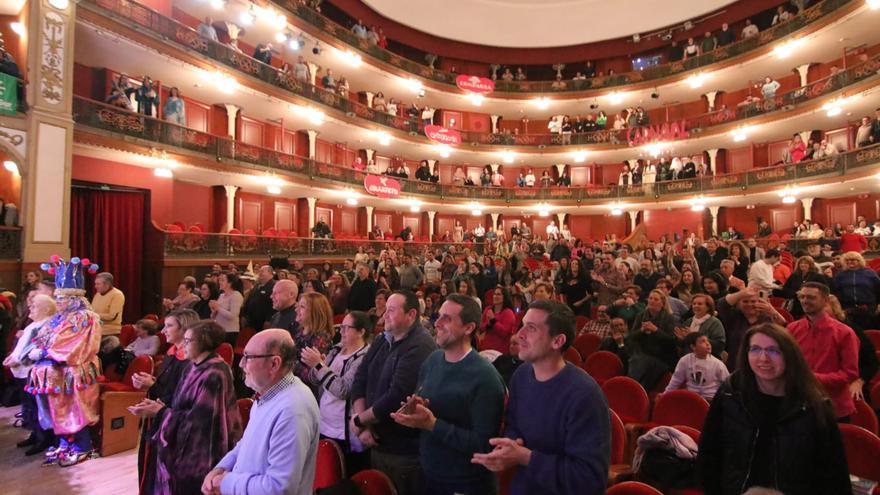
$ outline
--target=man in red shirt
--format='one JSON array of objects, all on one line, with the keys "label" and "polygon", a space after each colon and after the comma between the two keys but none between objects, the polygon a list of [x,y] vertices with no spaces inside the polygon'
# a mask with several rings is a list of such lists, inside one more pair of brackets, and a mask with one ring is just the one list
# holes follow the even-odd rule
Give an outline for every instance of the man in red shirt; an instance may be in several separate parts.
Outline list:
[{"label": "man in red shirt", "polygon": [[840,250],[844,253],[853,251],[861,253],[867,249],[868,245],[867,241],[864,235],[855,232],[854,225],[851,224],[846,226],[846,232],[841,234],[840,245]]},{"label": "man in red shirt", "polygon": [[855,411],[853,399],[849,391],[849,384],[859,378],[858,360],[859,342],[855,333],[851,328],[835,319],[825,310],[830,291],[827,285],[816,282],[805,282],[798,293],[798,297],[805,314],[803,318],[788,325],[788,330],[798,342],[807,363],[832,400],[836,416],[839,421],[847,421]]}]

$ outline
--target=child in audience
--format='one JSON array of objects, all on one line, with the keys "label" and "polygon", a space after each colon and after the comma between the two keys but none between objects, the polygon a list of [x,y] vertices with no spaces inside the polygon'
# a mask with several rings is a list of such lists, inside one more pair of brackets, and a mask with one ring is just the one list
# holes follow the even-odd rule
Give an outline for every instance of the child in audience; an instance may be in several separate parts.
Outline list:
[{"label": "child in audience", "polygon": [[135,324],[135,330],[137,338],[126,347],[126,351],[133,353],[136,356],[148,355],[153,356],[159,353],[161,342],[157,334],[158,328],[158,324],[152,320],[142,319]]},{"label": "child in audience", "polygon": [[712,400],[721,383],[728,378],[729,373],[724,363],[717,358],[711,355],[712,347],[707,335],[696,332],[687,335],[685,339],[686,344],[691,348],[692,352],[682,357],[679,361],[668,385],[666,391],[681,389],[683,384],[686,389],[699,394],[708,401]]}]

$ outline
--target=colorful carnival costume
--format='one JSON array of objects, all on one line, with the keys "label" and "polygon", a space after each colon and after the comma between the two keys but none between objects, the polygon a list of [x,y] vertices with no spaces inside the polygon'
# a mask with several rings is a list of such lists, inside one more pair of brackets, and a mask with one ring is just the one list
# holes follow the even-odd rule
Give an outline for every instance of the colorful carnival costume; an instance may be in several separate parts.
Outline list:
[{"label": "colorful carnival costume", "polygon": [[88,427],[98,423],[100,361],[97,357],[102,334],[100,317],[91,310],[85,297],[83,271],[87,269],[94,274],[98,268],[86,259],[72,258],[69,263],[53,255],[51,264],[43,264],[42,268],[55,276],[56,287],[55,294],[58,311],[35,339],[36,346],[28,356],[36,363],[31,371],[26,391],[36,396],[39,411],[40,421],[44,428],[53,428],[60,441],[59,446],[47,452],[47,463],[57,462],[63,466],[72,465],[88,458],[93,449]]}]

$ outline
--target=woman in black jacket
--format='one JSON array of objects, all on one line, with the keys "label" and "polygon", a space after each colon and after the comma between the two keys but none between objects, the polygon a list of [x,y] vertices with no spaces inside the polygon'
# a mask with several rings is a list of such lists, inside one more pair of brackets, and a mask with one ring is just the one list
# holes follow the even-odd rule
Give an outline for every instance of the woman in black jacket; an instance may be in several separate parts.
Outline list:
[{"label": "woman in black jacket", "polygon": [[676,365],[678,358],[675,333],[675,322],[670,310],[667,295],[663,292],[654,288],[648,295],[646,309],[635,317],[627,342],[631,349],[631,355],[628,367],[628,375],[643,385],[646,390],[652,390],[666,372],[672,372]]},{"label": "woman in black jacket", "polygon": [[814,259],[810,256],[800,256],[795,264],[795,269],[786,281],[782,290],[784,299],[792,300],[790,311],[795,320],[803,316],[803,310],[797,297],[797,293],[805,282],[818,282],[826,285],[832,288],[831,279],[820,273]]},{"label": "woman in black jacket", "polygon": [[789,495],[815,494],[834,495],[852,493],[843,445],[830,402],[807,364],[794,338],[782,327],[771,324],[761,324],[750,328],[743,339],[737,362],[737,370],[719,389],[713,400],[702,431],[698,459],[705,495],[739,495],[751,487],[771,488]]}]

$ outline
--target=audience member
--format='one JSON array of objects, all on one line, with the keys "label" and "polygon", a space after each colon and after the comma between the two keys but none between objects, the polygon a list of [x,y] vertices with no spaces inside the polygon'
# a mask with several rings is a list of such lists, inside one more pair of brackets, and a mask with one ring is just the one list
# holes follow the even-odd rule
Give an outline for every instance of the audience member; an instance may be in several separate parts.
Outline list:
[{"label": "audience member", "polygon": [[91,304],[92,310],[100,316],[102,325],[102,335],[118,335],[121,329],[123,312],[125,301],[125,297],[121,290],[113,286],[114,278],[112,274],[108,272],[103,272],[96,275],[94,283],[95,292]]},{"label": "audience member", "polygon": [[687,354],[680,359],[665,390],[667,391],[683,388],[698,394],[706,400],[711,402],[720,386],[728,378],[729,373],[724,363],[712,355],[712,346],[707,335],[698,332],[688,334],[684,343],[691,349],[691,353]]}]

